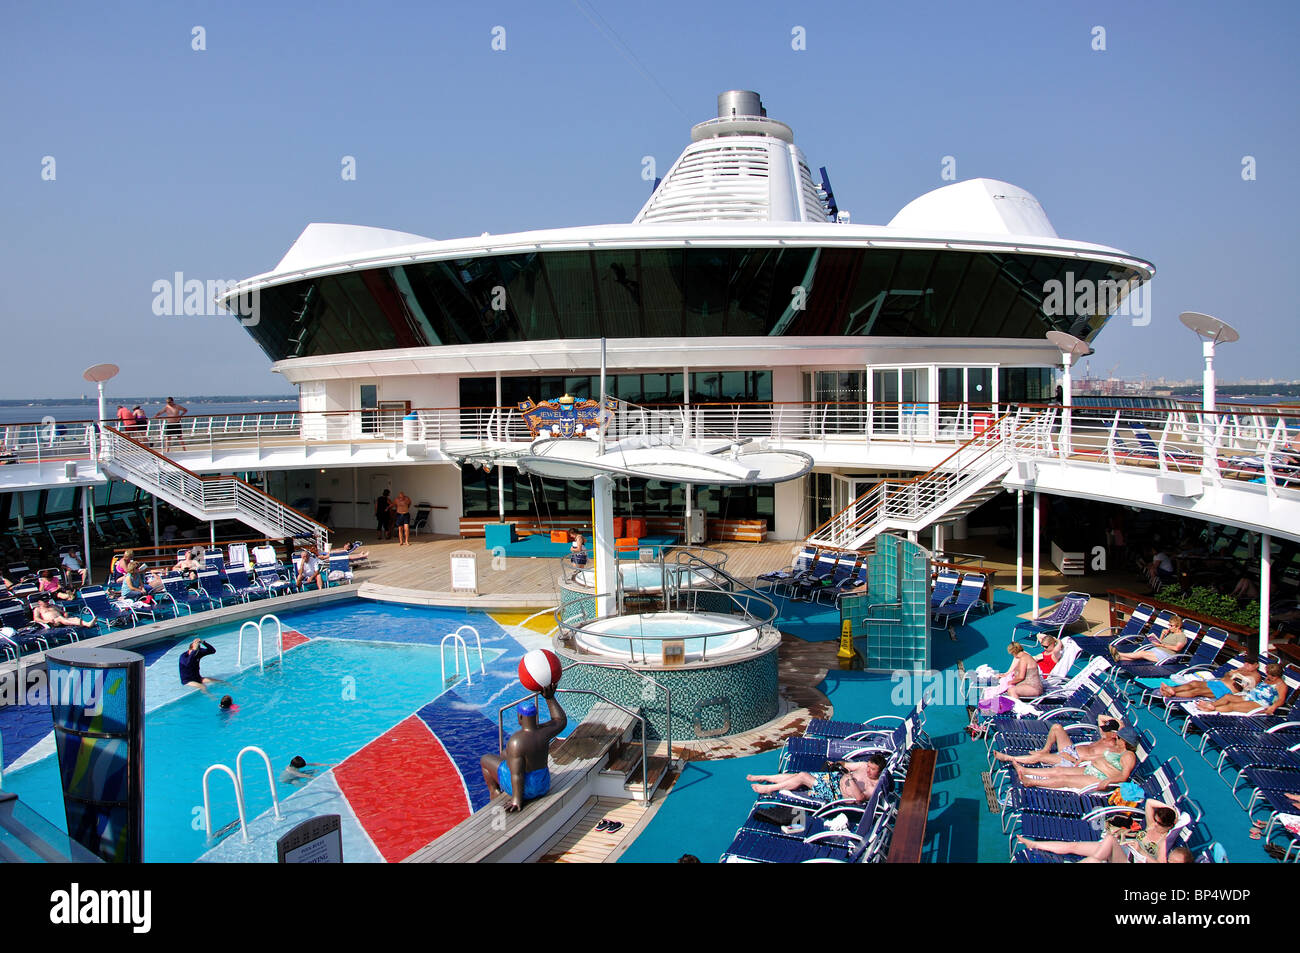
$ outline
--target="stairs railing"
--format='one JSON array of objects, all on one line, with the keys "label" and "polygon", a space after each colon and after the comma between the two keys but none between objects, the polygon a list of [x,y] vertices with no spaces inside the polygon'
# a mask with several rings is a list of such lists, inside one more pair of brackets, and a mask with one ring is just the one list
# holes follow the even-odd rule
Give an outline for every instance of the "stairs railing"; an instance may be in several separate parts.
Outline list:
[{"label": "stairs railing", "polygon": [[101,463],[114,474],[162,498],[193,516],[202,520],[238,519],[264,535],[273,538],[295,538],[311,540],[320,554],[329,553],[329,540],[327,527],[239,478],[232,476],[196,474],[167,457],[110,426],[105,425],[101,442]]},{"label": "stairs railing", "polygon": [[885,529],[920,529],[1005,472],[1014,460],[1013,452],[1041,442],[1040,431],[1051,426],[1055,411],[1037,412],[1016,411],[1005,414],[926,473],[906,480],[882,479],[816,529],[806,540],[810,544],[854,550]]}]

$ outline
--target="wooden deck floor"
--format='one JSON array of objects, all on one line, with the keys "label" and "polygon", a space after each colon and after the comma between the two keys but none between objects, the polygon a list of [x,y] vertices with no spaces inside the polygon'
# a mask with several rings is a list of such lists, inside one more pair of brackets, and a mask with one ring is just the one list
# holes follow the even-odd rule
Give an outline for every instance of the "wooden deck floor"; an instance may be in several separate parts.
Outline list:
[{"label": "wooden deck floor", "polygon": [[[410,546],[399,546],[392,540],[376,540],[373,532],[339,531],[338,539],[360,539],[371,554],[369,565],[355,577],[372,588],[383,587],[394,594],[409,593],[412,599],[434,600],[443,604],[487,608],[541,608],[558,605],[560,576],[568,567],[567,558],[521,557],[494,558],[481,539],[425,535],[413,536]],[[709,547],[728,554],[727,570],[741,579],[751,579],[759,573],[788,565],[802,543],[783,541],[763,543],[716,543]],[[476,553],[478,594],[451,591],[450,554],[460,549]]]}]

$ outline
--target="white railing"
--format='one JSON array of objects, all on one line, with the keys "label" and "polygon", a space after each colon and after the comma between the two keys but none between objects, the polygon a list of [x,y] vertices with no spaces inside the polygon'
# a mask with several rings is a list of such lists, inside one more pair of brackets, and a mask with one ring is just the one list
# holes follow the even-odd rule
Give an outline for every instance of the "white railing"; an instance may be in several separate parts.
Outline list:
[{"label": "white railing", "polygon": [[455,669],[453,681],[459,680],[462,654],[464,656],[466,685],[472,685],[472,670],[466,641],[460,633],[466,629],[475,637],[481,675],[485,675],[485,667],[481,639],[476,628],[464,623],[453,633],[445,635],[439,643],[443,687],[447,685],[445,658],[445,646],[450,640]]},{"label": "white railing", "polygon": [[305,538],[313,541],[320,553],[328,553],[328,529],[321,524],[233,476],[200,476],[111,427],[105,427],[101,450],[101,460],[109,470],[136,485],[164,498],[197,518],[208,520],[238,519],[270,538]]},{"label": "white railing", "polygon": [[244,630],[251,628],[257,637],[259,674],[264,671],[264,658],[263,639],[265,632],[264,628],[269,621],[275,623],[275,646],[278,661],[283,665],[283,627],[278,617],[273,614],[267,614],[256,622],[249,620],[243,623],[239,631],[237,647],[237,668],[242,668],[242,655],[244,640]]},{"label": "white railing", "polygon": [[952,509],[1007,471],[1012,463],[1013,434],[1020,435],[1022,444],[1033,445],[1041,431],[1050,430],[1054,411],[1021,412],[993,422],[932,470],[918,477],[905,480],[881,480],[818,528],[807,538],[810,544],[854,550],[887,528],[918,530]]},{"label": "white railing", "polygon": [[209,783],[209,779],[213,772],[222,772],[231,779],[234,789],[239,825],[243,841],[248,842],[245,789],[241,758],[250,753],[260,756],[266,768],[275,819],[281,820],[275,777],[269,757],[263,749],[257,746],[249,745],[240,750],[235,760],[236,764],[235,771],[223,763],[214,763],[205,770],[202,780],[203,810],[207,837],[211,839],[213,834]]}]

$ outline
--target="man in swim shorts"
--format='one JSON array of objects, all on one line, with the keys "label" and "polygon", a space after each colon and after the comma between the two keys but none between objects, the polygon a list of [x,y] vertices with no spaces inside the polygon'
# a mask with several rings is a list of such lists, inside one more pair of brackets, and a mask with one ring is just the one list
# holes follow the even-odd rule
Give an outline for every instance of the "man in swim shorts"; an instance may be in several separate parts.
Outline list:
[{"label": "man in swim shorts", "polygon": [[395,517],[395,526],[397,531],[399,546],[406,546],[410,545],[409,535],[411,518],[410,509],[413,500],[402,491],[401,490],[393,501],[393,506]]},{"label": "man in swim shorts", "polygon": [[493,755],[485,755],[480,759],[483,778],[491,796],[503,793],[510,795],[511,800],[504,810],[511,813],[521,810],[525,802],[548,793],[550,780],[548,765],[550,740],[567,727],[567,715],[554,697],[555,689],[553,684],[540,692],[547,702],[551,718],[543,725],[538,724],[536,703],[531,699],[520,704],[516,710],[521,728],[508,738],[503,752]]},{"label": "man in swim shorts", "polygon": [[[1157,683],[1162,696],[1175,699],[1206,698],[1220,699],[1228,695],[1250,690],[1260,681],[1259,656],[1254,653],[1247,653],[1240,666],[1224,675],[1222,679],[1211,679],[1193,678],[1181,684],[1176,684],[1169,680],[1161,680]],[[1144,685],[1148,684],[1146,680],[1140,680]]]},{"label": "man in swim shorts", "polygon": [[163,447],[164,453],[170,449],[170,442],[173,438],[180,443],[180,449],[187,449],[181,437],[181,427],[180,420],[187,412],[187,408],[176,404],[172,397],[168,397],[164,406],[155,416],[165,418],[164,428]]}]

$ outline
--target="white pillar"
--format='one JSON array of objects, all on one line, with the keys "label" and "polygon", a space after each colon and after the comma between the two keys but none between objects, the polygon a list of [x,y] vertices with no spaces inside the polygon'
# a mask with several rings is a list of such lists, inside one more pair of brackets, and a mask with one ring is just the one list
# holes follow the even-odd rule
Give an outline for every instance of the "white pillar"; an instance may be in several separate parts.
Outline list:
[{"label": "white pillar", "polygon": [[612,615],[617,610],[616,601],[618,563],[613,530],[613,500],[614,478],[602,474],[594,477],[592,492],[592,514],[593,530],[592,553],[595,572],[596,608],[598,616]]},{"label": "white pillar", "polygon": [[1040,529],[1041,519],[1039,502],[1039,494],[1035,489],[1032,499],[1032,532],[1031,536],[1032,552],[1032,611],[1034,616],[1038,614],[1039,606],[1040,576]]},{"label": "white pillar", "polygon": [[210,521],[210,542],[211,546],[215,547],[215,521]]},{"label": "white pillar", "polygon": [[83,558],[83,566],[86,571],[86,579],[89,583],[92,568],[90,557],[89,496],[93,489],[89,486],[81,487],[82,493],[83,543],[84,547]]},{"label": "white pillar", "polygon": [[941,558],[943,553],[944,545],[944,527],[940,522],[933,525],[933,551],[937,559]]},{"label": "white pillar", "polygon": [[1203,382],[1203,412],[1202,417],[1203,465],[1206,470],[1213,471],[1215,421],[1213,416],[1216,408],[1215,375],[1213,364],[1215,349],[1214,339],[1202,340],[1204,361]]},{"label": "white pillar", "polygon": [[[498,498],[498,516],[501,523],[505,523],[504,502],[504,468],[498,463],[497,468],[498,478],[497,482]],[[502,394],[501,375],[499,371],[495,374],[495,403],[497,408],[502,408],[503,404]],[[499,424],[503,429],[506,424],[502,416]],[[504,432],[498,436],[504,437]]]},{"label": "white pillar", "polygon": [[1260,630],[1258,652],[1262,656],[1268,652],[1270,625],[1271,558],[1271,534],[1261,534],[1260,572]]},{"label": "white pillar", "polygon": [[917,535],[918,535],[916,530],[907,530],[907,537],[908,541],[913,543],[917,542]]},{"label": "white pillar", "polygon": [[[105,417],[104,394],[104,388],[103,381],[97,382],[98,392],[98,418],[99,422],[96,430],[102,435],[103,426],[103,421]],[[88,553],[85,555],[88,557]]]},{"label": "white pillar", "polygon": [[1070,441],[1072,394],[1072,385],[1071,372],[1072,354],[1064,351],[1062,355],[1063,372],[1062,395],[1063,415],[1060,445],[1060,454],[1062,458],[1070,456]]},{"label": "white pillar", "polygon": [[1023,592],[1023,524],[1024,490],[1016,490],[1017,501],[1016,506],[1016,589],[1017,593]]}]

